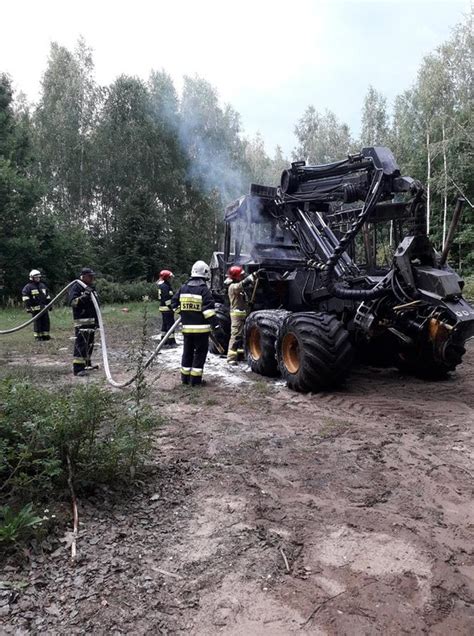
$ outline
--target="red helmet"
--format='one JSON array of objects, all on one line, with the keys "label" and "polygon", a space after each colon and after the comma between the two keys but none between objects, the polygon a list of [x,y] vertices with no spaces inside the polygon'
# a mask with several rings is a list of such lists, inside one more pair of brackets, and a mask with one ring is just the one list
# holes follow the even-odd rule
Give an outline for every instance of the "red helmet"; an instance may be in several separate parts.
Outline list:
[{"label": "red helmet", "polygon": [[244,272],[243,268],[240,266],[235,266],[235,265],[230,267],[228,271],[228,275],[232,280],[236,280],[236,281],[240,280]]},{"label": "red helmet", "polygon": [[172,272],[170,270],[164,269],[165,270],[161,270],[159,275],[162,280],[166,280],[174,276]]}]

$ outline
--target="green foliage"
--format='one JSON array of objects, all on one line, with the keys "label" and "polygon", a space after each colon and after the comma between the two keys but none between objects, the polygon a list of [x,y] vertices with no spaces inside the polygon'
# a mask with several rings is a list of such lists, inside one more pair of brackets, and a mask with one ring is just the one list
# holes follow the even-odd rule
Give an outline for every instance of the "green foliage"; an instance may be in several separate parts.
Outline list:
[{"label": "green foliage", "polygon": [[136,470],[144,458],[149,444],[149,432],[156,421],[139,401],[115,396],[97,386],[87,386],[53,392],[13,378],[0,380],[0,496],[18,501],[47,499],[66,488],[69,475],[68,462],[72,465],[75,486],[78,490],[122,479]]},{"label": "green foliage", "polygon": [[474,302],[474,275],[471,275],[464,278],[465,285],[463,291],[464,296],[469,300],[469,301]]},{"label": "green foliage", "polygon": [[0,74],[0,251],[0,288],[10,288],[18,282],[18,270],[25,262],[27,254],[37,246],[34,232],[36,225],[32,211],[39,198],[39,188],[37,183],[29,178],[28,173],[32,163],[31,148],[25,132],[24,123],[17,120],[13,108],[13,97],[10,80],[5,74]]},{"label": "green foliage", "polygon": [[17,513],[9,505],[0,506],[0,545],[5,545],[14,544],[29,537],[39,525],[41,526],[43,519],[35,514],[33,509],[33,505],[30,503],[23,506]]},{"label": "green foliage", "polygon": [[295,127],[295,133],[299,144],[293,153],[294,160],[305,160],[312,164],[322,164],[337,160],[347,155],[351,149],[352,141],[348,124],[340,123],[334,113],[328,110],[323,114],[319,113],[313,106],[309,106]]},{"label": "green foliage", "polygon": [[111,281],[105,278],[98,278],[96,286],[101,302],[109,304],[118,303],[124,303],[142,301],[145,296],[152,300],[158,300],[157,287],[155,283],[150,283],[144,280],[123,283]]},{"label": "green foliage", "polygon": [[[456,27],[450,39],[424,58],[416,80],[412,87],[396,99],[391,136],[393,148],[403,172],[421,180],[430,188],[430,234],[440,248],[457,198],[461,192],[472,200],[474,187],[472,169],[473,152],[472,137],[472,61],[473,51],[472,22],[473,10],[464,21]],[[472,271],[473,264],[471,256],[474,250],[474,241],[469,231],[472,226],[472,217],[466,213],[460,229],[459,240],[455,243],[451,259],[463,272]]]},{"label": "green foliage", "polygon": [[361,147],[366,146],[388,145],[389,129],[389,120],[386,105],[386,98],[376,90],[373,86],[369,86],[367,93],[364,100],[362,115],[361,137],[360,142]]}]

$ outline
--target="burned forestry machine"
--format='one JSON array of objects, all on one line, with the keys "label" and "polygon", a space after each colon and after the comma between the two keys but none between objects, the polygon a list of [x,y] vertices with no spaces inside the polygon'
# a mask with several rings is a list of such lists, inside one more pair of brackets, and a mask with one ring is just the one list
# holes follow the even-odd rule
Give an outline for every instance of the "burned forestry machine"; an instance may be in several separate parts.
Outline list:
[{"label": "burned forestry machine", "polygon": [[369,147],[336,163],[312,166],[297,161],[283,172],[279,188],[252,184],[249,193],[228,206],[225,212],[225,234],[223,251],[214,253],[211,265],[212,291],[218,304],[218,316],[227,334],[230,326],[224,282],[228,266],[241,264],[248,273],[261,270],[250,300],[251,308],[245,327],[245,348],[249,364],[254,372],[270,376],[282,375],[291,389],[305,392],[323,390],[339,385],[348,374],[355,357],[371,364],[401,367],[405,372],[429,378],[444,377],[461,363],[467,340],[474,335],[474,309],[462,298],[463,281],[446,263],[446,254],[439,255],[426,233],[425,190],[417,180],[402,176],[391,151],[384,147]]}]

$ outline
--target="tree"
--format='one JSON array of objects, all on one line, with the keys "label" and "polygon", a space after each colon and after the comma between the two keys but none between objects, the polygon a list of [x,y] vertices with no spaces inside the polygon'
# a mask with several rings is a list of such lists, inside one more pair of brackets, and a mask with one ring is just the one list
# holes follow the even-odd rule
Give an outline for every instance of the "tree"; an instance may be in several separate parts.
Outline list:
[{"label": "tree", "polygon": [[314,106],[309,106],[295,127],[295,133],[299,144],[292,153],[294,160],[305,160],[310,164],[325,164],[343,158],[349,153],[352,143],[350,130],[347,124],[339,122],[334,113],[328,110],[322,115],[315,110]]},{"label": "tree", "polygon": [[134,190],[126,197],[117,213],[117,230],[114,234],[112,241],[112,260],[108,264],[108,268],[120,279],[131,280],[145,278],[151,282],[165,256],[165,247],[162,243],[159,204],[147,187]]},{"label": "tree", "polygon": [[44,208],[54,213],[58,222],[67,227],[90,220],[93,215],[93,196],[94,176],[93,172],[94,150],[91,139],[99,110],[102,94],[95,84],[93,77],[93,63],[90,50],[81,38],[73,53],[55,43],[52,44],[47,67],[42,80],[42,91],[34,119],[36,134],[36,144],[40,160],[37,166],[40,178],[47,184],[47,191],[44,200]]},{"label": "tree", "polygon": [[[102,111],[101,118],[94,135],[94,144],[97,148],[98,164],[96,168],[97,180],[96,188],[97,198],[97,212],[94,224],[94,233],[99,240],[103,271],[111,275],[127,277],[130,272],[143,270],[141,258],[133,262],[138,256],[136,250],[131,250],[129,241],[123,228],[131,228],[134,222],[140,219],[144,209],[155,215],[157,209],[149,202],[154,200],[154,189],[160,165],[156,160],[156,153],[160,149],[153,120],[149,95],[146,84],[137,78],[121,76],[109,87]],[[144,224],[139,220],[139,226],[145,231]]]},{"label": "tree", "polygon": [[33,211],[41,192],[39,183],[31,177],[33,161],[27,118],[18,123],[13,108],[13,94],[9,77],[1,73],[0,78],[0,228],[0,287],[3,295],[18,294],[33,261],[39,254],[36,232],[37,224]]},{"label": "tree", "polygon": [[232,107],[227,106],[223,109],[219,106],[218,96],[214,88],[206,81],[198,77],[185,77],[180,110],[181,117],[180,136],[182,146],[188,156],[188,178],[194,187],[208,193],[217,191],[223,203],[227,203],[242,192],[242,174],[244,147],[239,135],[240,131],[240,117]]},{"label": "tree", "polygon": [[272,163],[272,179],[271,183],[280,184],[281,176],[283,170],[288,169],[290,164],[290,160],[283,155],[282,148],[277,144],[275,151]]},{"label": "tree", "polygon": [[259,131],[257,132],[254,138],[247,140],[245,147],[245,157],[248,167],[250,180],[254,183],[268,185],[272,185],[271,177],[272,169],[272,164],[271,160],[266,153],[263,139]]},{"label": "tree", "polygon": [[371,146],[388,145],[389,122],[386,106],[386,98],[373,87],[369,86],[368,90],[364,99],[362,115],[362,121],[360,141],[361,146]]},{"label": "tree", "polygon": [[[217,92],[208,82],[198,77],[185,77],[180,107],[180,141],[187,160],[186,182],[187,186],[187,224],[194,229],[188,243],[190,256],[202,256],[216,248],[222,232],[223,207],[244,190],[243,176],[245,168],[244,155],[244,145],[240,137],[240,117],[230,106],[220,107]],[[199,227],[199,237],[195,232]]]},{"label": "tree", "polygon": [[473,54],[472,21],[472,10],[465,22],[456,27],[451,38],[424,59],[413,87],[396,99],[391,135],[397,156],[404,171],[425,182],[427,187],[427,230],[439,246],[443,244],[449,219],[449,211],[455,199],[461,192],[471,198],[473,187],[471,164],[473,159],[472,113],[472,68],[470,62]]}]

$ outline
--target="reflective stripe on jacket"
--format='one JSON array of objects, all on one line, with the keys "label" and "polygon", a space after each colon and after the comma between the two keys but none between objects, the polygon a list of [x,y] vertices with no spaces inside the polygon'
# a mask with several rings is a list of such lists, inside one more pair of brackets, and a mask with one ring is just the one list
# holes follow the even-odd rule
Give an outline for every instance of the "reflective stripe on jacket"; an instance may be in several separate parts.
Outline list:
[{"label": "reflective stripe on jacket", "polygon": [[171,303],[173,295],[173,291],[170,284],[166,281],[159,280],[157,283],[158,288],[158,292],[160,303],[159,311],[164,312],[171,311]]},{"label": "reflective stripe on jacket", "polygon": [[26,309],[29,311],[39,311],[51,301],[51,297],[45,283],[41,282],[38,283],[31,281],[25,285],[22,290],[22,300]]},{"label": "reflective stripe on jacket", "polygon": [[213,297],[206,283],[203,279],[191,279],[179,289],[172,299],[171,304],[171,308],[180,313],[183,333],[209,333],[211,330],[211,326],[216,320],[215,305]]},{"label": "reflective stripe on jacket", "polygon": [[230,303],[230,317],[243,317],[247,315],[249,308],[249,304],[247,292],[255,282],[255,276],[252,274],[241,281],[230,284],[228,290],[228,295]]},{"label": "reflective stripe on jacket", "polygon": [[[89,324],[93,325],[97,324],[97,315],[91,296],[87,294],[84,294],[84,288],[77,282],[70,288],[68,298],[69,305],[72,307],[74,322],[80,324]],[[98,299],[97,294],[94,290],[93,293],[97,300]]]}]

